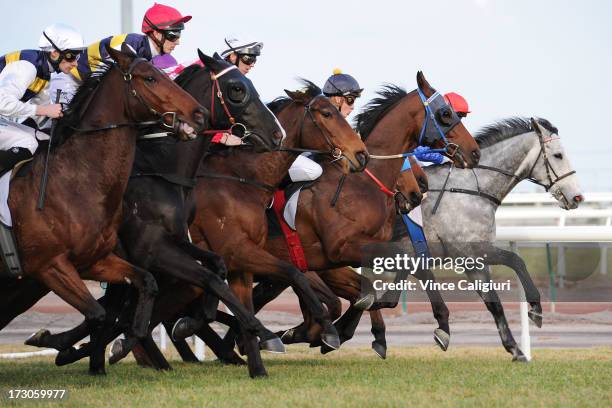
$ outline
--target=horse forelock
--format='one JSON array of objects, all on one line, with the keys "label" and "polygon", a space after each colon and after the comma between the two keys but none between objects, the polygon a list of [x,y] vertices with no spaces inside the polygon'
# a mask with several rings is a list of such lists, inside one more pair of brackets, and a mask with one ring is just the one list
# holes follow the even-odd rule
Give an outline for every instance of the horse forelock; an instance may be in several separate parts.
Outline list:
[{"label": "horse forelock", "polygon": [[386,84],[378,93],[379,97],[372,99],[356,117],[355,120],[355,126],[357,133],[359,133],[364,141],[366,140],[376,125],[388,112],[392,107],[408,94],[403,88],[392,84]]},{"label": "horse forelock", "polygon": [[[490,125],[485,126],[476,132],[474,137],[480,148],[485,148],[491,146],[508,139],[523,134],[534,131],[530,119],[525,117],[511,117],[496,122]],[[537,123],[550,132],[558,135],[558,129],[546,119],[536,117]]]}]

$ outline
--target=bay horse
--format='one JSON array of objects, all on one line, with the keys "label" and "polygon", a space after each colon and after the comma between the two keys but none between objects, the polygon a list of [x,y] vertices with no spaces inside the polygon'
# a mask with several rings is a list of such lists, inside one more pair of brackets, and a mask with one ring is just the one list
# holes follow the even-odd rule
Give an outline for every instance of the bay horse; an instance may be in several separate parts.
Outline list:
[{"label": "bay horse", "polygon": [[[317,151],[334,158],[334,166],[341,166],[343,171],[360,170],[365,166],[368,156],[364,145],[337,110],[314,83],[305,81],[306,89],[297,92],[286,91],[291,98],[276,102],[283,105],[283,113],[277,117],[288,133],[281,148],[287,152],[276,152],[253,155],[249,148],[241,147],[216,149],[206,158],[195,190],[198,208],[191,232],[194,243],[205,249],[211,249],[223,256],[229,270],[228,279],[231,286],[248,308],[252,308],[248,301],[254,274],[271,274],[277,279],[293,281],[297,292],[308,298],[329,331],[326,341],[333,345],[338,343],[337,335],[329,318],[298,269],[289,264],[271,259],[269,267],[251,267],[252,260],[271,258],[262,248],[267,235],[267,222],[265,212],[275,190],[282,180],[295,157],[295,153],[300,153],[305,149]],[[156,303],[156,308],[161,314],[161,320],[175,321],[177,305],[186,306],[202,294],[201,289],[181,283],[163,286]],[[138,359],[146,350],[153,365],[159,368],[170,367],[151,339],[134,350]],[[267,375],[262,365],[259,371],[250,369],[251,376]],[[245,348],[250,362],[253,349],[249,350],[250,344],[246,343]],[[226,359],[242,360],[231,351]],[[337,160],[339,150],[345,159]]]},{"label": "bay horse", "polygon": [[[188,142],[177,142],[161,129],[150,129],[151,134],[138,142],[135,165],[124,198],[124,215],[120,231],[120,237],[126,258],[152,272],[158,280],[177,280],[208,289],[223,301],[239,320],[248,333],[258,333],[262,349],[281,352],[285,348],[275,335],[267,330],[242,306],[224,283],[226,269],[222,259],[212,252],[200,250],[189,242],[187,227],[196,210],[192,195],[197,170],[210,141],[210,135],[217,130],[207,130],[205,135]],[[222,60],[210,57],[198,50],[203,67],[196,65],[189,66],[175,81],[213,114],[209,120],[222,130],[239,126],[245,141],[252,142],[257,151],[277,149],[283,135],[283,130],[274,116],[260,100],[253,84],[232,65]],[[89,334],[85,324],[72,330],[55,336],[44,330],[28,339],[27,344],[42,347],[52,347],[61,351],[56,360],[59,365],[67,364],[87,355],[92,343],[78,349],[70,348],[74,343]],[[111,284],[103,300],[107,308],[116,308],[115,315],[120,313],[123,295],[111,293],[124,290]],[[130,351],[133,345],[122,339],[112,347],[111,364],[117,361]],[[121,330],[121,326],[108,327],[107,341],[114,339]],[[158,323],[155,312],[152,320],[153,326]]]},{"label": "bay horse", "polygon": [[[379,242],[387,242],[391,239],[395,210],[394,197],[380,193],[381,187],[363,174],[354,174],[346,178],[335,208],[329,204],[337,193],[340,175],[332,166],[324,166],[325,170],[319,181],[310,188],[302,191],[297,212],[296,225],[308,263],[308,269],[316,271],[336,268],[342,265],[361,266],[362,245]],[[452,158],[458,166],[476,166],[479,156],[478,145],[458,119],[448,126],[448,118],[441,115],[456,115],[448,104],[439,105],[435,112],[424,108],[424,102],[438,94],[429,84],[421,72],[417,74],[418,89],[409,93],[391,85],[382,92],[382,97],[371,102],[367,111],[358,116],[358,131],[366,143],[370,152],[378,156],[392,156],[413,150],[421,140],[435,147],[445,147],[445,138],[458,145]],[[398,160],[371,161],[368,170],[377,176],[381,185],[394,187],[397,182],[402,163]],[[266,280],[266,285],[260,285],[253,291],[256,311],[283,291],[288,286]],[[448,312],[439,293],[431,293],[432,301],[441,304],[437,318],[440,326],[435,333],[435,339],[443,347],[447,346],[449,337]],[[288,263],[290,259],[284,238],[269,238],[265,245],[266,250]],[[361,311],[370,305],[357,305],[358,312],[349,314],[350,318],[337,327],[350,331],[350,325],[359,320]],[[446,128],[443,134],[434,133],[434,137],[423,139],[426,128]],[[233,348],[233,339],[230,334],[225,345],[229,349]],[[330,350],[324,343],[323,350]],[[290,341],[287,335],[282,340]]]},{"label": "bay horse", "polygon": [[[199,130],[205,123],[205,111],[195,100],[144,59],[137,58],[123,45],[122,52],[107,49],[114,62],[84,82],[69,106],[69,113],[59,120],[55,136],[59,141],[52,151],[46,204],[43,211],[38,211],[33,197],[37,196],[44,161],[40,155],[36,156],[30,173],[12,181],[9,204],[14,220],[14,230],[23,262],[24,283],[10,284],[8,290],[15,290],[14,295],[2,299],[0,312],[2,328],[35,302],[34,298],[47,292],[45,286],[83,314],[91,333],[92,350],[89,367],[90,374],[104,374],[104,349],[102,328],[107,313],[86,288],[83,279],[120,283],[131,282],[139,293],[130,336],[142,337],[146,334],[157,286],[152,274],[112,254],[117,242],[117,232],[121,218],[122,200],[133,163],[138,126],[164,122],[171,128],[189,129],[185,124]],[[25,299],[10,303],[23,287],[28,290]]]}]

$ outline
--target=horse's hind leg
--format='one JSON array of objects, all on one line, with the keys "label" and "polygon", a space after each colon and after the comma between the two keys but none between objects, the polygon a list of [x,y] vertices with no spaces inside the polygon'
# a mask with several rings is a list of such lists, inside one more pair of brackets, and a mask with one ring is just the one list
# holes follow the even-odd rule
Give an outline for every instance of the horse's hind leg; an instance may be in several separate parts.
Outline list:
[{"label": "horse's hind leg", "polygon": [[[477,290],[478,295],[482,298],[487,308],[494,318],[503,346],[513,357],[513,361],[527,361],[525,356],[518,346],[511,332],[505,316],[503,307],[499,298],[495,290],[491,290],[486,293],[480,290]],[[487,282],[491,279],[488,266],[486,266],[482,269],[466,269],[466,276],[473,282],[479,280]]]},{"label": "horse's hind leg", "polygon": [[[104,323],[106,314],[105,310],[95,299],[88,290],[75,267],[70,263],[65,255],[60,255],[53,259],[52,263],[48,269],[37,277],[59,296],[82,313],[85,317],[92,334],[92,341],[97,347],[101,347],[100,342],[100,338],[102,334],[100,330]],[[101,360],[99,352],[90,359],[89,373],[93,374],[104,374],[104,349],[102,349]]]}]

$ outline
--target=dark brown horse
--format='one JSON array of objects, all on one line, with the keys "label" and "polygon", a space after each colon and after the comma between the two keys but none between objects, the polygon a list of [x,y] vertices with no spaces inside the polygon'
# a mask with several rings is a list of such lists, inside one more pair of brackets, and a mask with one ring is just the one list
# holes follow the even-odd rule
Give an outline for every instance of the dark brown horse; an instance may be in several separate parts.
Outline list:
[{"label": "dark brown horse", "polygon": [[[59,122],[56,135],[63,142],[52,151],[46,205],[43,211],[37,211],[34,198],[38,195],[39,183],[43,168],[42,156],[35,157],[32,171],[24,177],[15,179],[11,187],[9,203],[14,219],[14,230],[19,245],[25,275],[24,284],[9,285],[16,292],[25,287],[37,296],[47,291],[33,281],[40,282],[82,313],[92,333],[93,350],[90,361],[90,374],[104,374],[104,346],[100,330],[105,320],[105,310],[90,293],[82,279],[119,283],[130,282],[140,291],[131,336],[145,337],[157,286],[152,276],[143,269],[136,267],[113,254],[117,241],[117,231],[121,217],[122,199],[132,167],[138,126],[144,122],[163,121],[175,117],[170,127],[186,123],[199,130],[204,124],[204,110],[194,99],[147,62],[128,54],[109,49],[109,53],[116,63],[110,64],[103,73],[94,75],[84,83],[69,106],[70,112]],[[0,313],[3,317],[1,328],[27,308],[32,298],[26,295],[27,300],[8,305],[3,297]]]}]

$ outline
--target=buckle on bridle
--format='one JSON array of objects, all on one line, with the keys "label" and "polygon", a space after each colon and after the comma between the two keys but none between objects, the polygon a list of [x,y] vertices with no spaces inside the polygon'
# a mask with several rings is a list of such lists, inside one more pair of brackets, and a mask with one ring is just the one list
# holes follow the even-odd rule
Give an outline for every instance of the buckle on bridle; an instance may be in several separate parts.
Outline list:
[{"label": "buckle on bridle", "polygon": [[449,158],[454,158],[459,149],[459,147],[457,144],[453,143],[448,143],[445,148],[446,148],[446,152]]},{"label": "buckle on bridle", "polygon": [[[177,116],[176,112],[165,112],[160,114],[161,122],[162,126],[165,127],[169,129],[176,130],[175,127],[177,124],[177,120],[176,116]],[[171,125],[166,124],[165,120],[166,116],[170,116],[172,120]]]},{"label": "buckle on bridle", "polygon": [[334,159],[335,160],[339,160],[342,156],[343,154],[341,149],[337,147],[336,147],[332,149],[331,154]]}]

